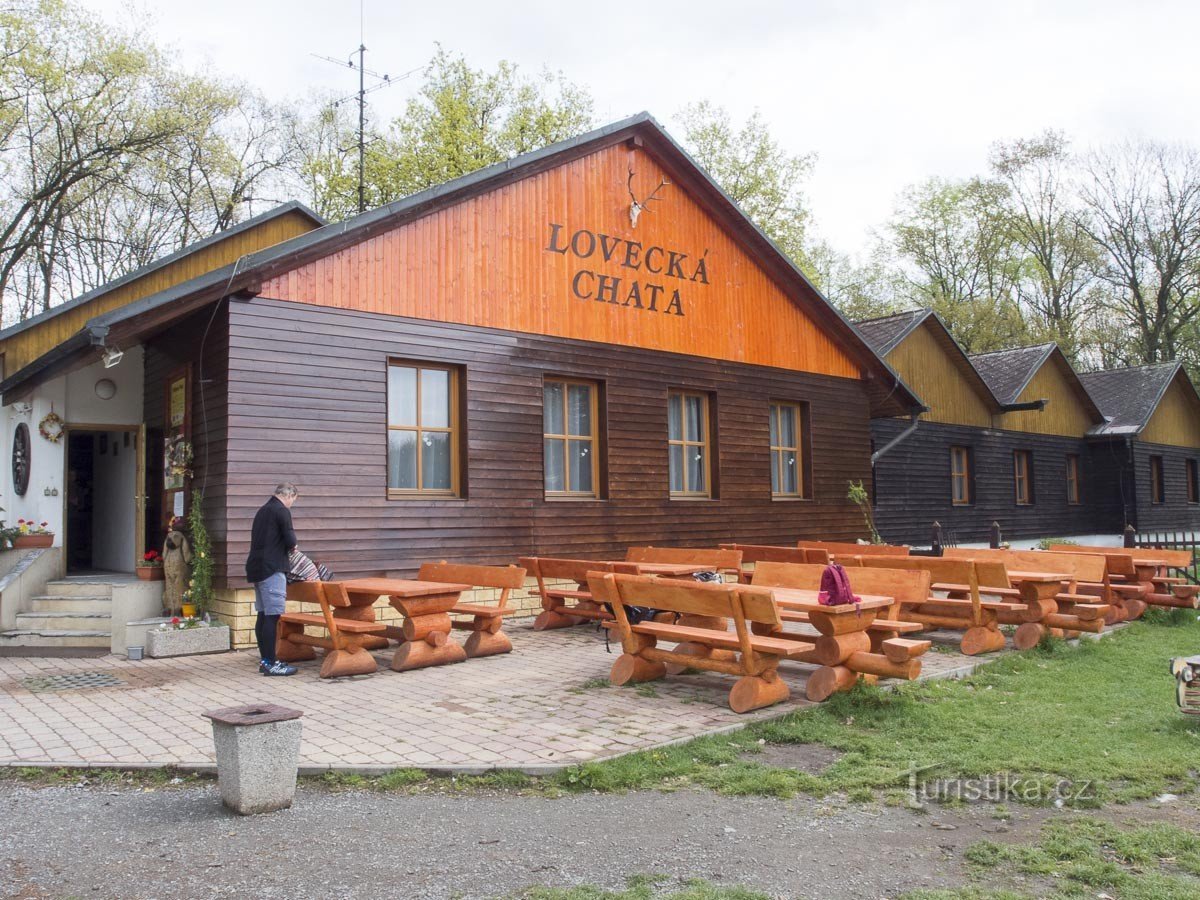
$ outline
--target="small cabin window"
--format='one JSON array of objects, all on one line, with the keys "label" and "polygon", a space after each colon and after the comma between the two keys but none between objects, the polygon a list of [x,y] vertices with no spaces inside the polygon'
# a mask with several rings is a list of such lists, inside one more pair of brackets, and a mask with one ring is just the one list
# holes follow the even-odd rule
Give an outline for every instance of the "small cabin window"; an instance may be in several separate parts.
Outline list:
[{"label": "small cabin window", "polygon": [[770,403],[770,423],[771,487],[773,498],[794,499],[810,497],[809,480],[805,473],[806,457],[804,448],[808,443],[808,423],[807,404],[797,403]]},{"label": "small cabin window", "polygon": [[459,373],[456,368],[423,364],[391,362],[388,368],[388,444],[387,459],[388,491],[390,497],[427,496],[455,497],[460,495],[459,458],[459,412],[458,407]]},{"label": "small cabin window", "polygon": [[709,399],[708,394],[679,391],[670,391],[668,398],[669,490],[672,499],[698,499],[711,497],[711,449]]},{"label": "small cabin window", "polygon": [[1165,494],[1163,460],[1163,456],[1149,456],[1151,488],[1151,504],[1161,504],[1165,502]]},{"label": "small cabin window", "polygon": [[1079,505],[1081,501],[1079,454],[1066,454],[1066,491],[1068,505]]},{"label": "small cabin window", "polygon": [[950,450],[952,497],[952,504],[958,506],[970,505],[973,501],[971,461],[971,455],[970,448],[961,446],[952,446]]},{"label": "small cabin window", "polygon": [[1034,500],[1032,475],[1033,471],[1031,450],[1017,450],[1013,452],[1015,501],[1018,506],[1032,505]]},{"label": "small cabin window", "polygon": [[594,382],[546,378],[543,389],[543,427],[544,489],[547,497],[561,499],[598,497],[599,473],[598,402],[599,386]]},{"label": "small cabin window", "polygon": [[1193,504],[1200,503],[1200,467],[1195,459],[1187,459],[1186,464],[1187,492],[1188,502]]}]

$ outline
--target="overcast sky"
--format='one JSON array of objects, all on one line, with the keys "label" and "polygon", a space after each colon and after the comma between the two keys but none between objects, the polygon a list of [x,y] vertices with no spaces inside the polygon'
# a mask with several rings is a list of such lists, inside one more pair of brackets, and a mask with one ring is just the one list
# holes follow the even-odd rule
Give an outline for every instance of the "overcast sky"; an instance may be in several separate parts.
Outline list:
[{"label": "overcast sky", "polygon": [[[1200,31],[1200,2],[1184,0],[948,2],[708,2],[488,2],[476,1],[404,3],[364,0],[368,67],[396,75],[427,63],[437,41],[482,69],[506,58],[530,72],[549,66],[592,93],[602,123],[646,109],[668,128],[685,103],[706,98],[726,106],[738,121],[759,108],[779,142],[793,153],[816,151],[819,160],[807,190],[818,231],[840,249],[853,252],[867,246],[870,229],[885,221],[901,189],[930,175],[960,177],[983,171],[989,144],[1055,127],[1068,132],[1078,148],[1137,135],[1200,144],[1200,65],[1194,43]],[[274,98],[301,97],[314,89],[355,90],[355,76],[310,54],[344,57],[360,43],[358,0],[160,0],[149,8],[160,43],[173,47],[183,64],[245,79]],[[371,102],[381,118],[397,114],[417,85],[415,77],[372,95]],[[123,17],[124,0],[82,0],[111,19]]]}]

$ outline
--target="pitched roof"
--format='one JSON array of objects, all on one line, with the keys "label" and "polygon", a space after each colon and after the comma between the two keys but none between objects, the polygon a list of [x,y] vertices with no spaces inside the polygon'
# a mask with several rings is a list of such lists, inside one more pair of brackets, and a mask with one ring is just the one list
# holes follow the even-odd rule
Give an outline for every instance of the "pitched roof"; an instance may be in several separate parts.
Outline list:
[{"label": "pitched roof", "polygon": [[1021,393],[1049,356],[1058,348],[1053,342],[1037,345],[972,355],[968,358],[1000,402],[1006,405],[1016,403]]},{"label": "pitched roof", "polygon": [[1093,433],[1102,435],[1137,434],[1145,428],[1170,384],[1182,367],[1177,361],[1088,373],[1080,376],[1082,382],[1108,421]]},{"label": "pitched roof", "polygon": [[934,313],[929,309],[918,309],[855,322],[854,326],[877,354],[882,357],[887,355],[927,318]]},{"label": "pitched roof", "polygon": [[593,131],[473,172],[339,223],[330,224],[245,257],[241,260],[92,319],[79,333],[0,383],[5,402],[17,391],[27,392],[33,385],[71,367],[85,347],[100,345],[108,338],[136,339],[141,319],[161,325],[164,320],[179,318],[213,301],[242,292],[255,293],[265,279],[367,239],[390,228],[606,146],[627,140],[645,144],[660,156],[671,160],[686,174],[697,199],[724,220],[729,229],[787,291],[792,300],[844,344],[847,352],[864,368],[872,411],[882,415],[897,415],[922,408],[919,399],[795,265],[648,113],[644,112]]},{"label": "pitched roof", "polygon": [[243,221],[227,229],[199,240],[61,304],[0,330],[0,341],[4,340],[87,303],[195,253],[238,234],[289,213],[296,212],[308,217],[318,226],[324,226],[328,224],[324,218],[299,201],[289,201]]}]

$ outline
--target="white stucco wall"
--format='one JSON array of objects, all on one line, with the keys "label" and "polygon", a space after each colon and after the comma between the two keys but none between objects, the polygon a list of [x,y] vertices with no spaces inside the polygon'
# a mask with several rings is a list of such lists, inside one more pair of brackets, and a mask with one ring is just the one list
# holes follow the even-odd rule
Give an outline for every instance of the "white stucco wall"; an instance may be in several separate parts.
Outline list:
[{"label": "white stucco wall", "polygon": [[[21,518],[47,522],[56,535],[55,546],[62,546],[65,439],[55,444],[41,437],[38,430],[39,422],[53,408],[68,424],[137,426],[143,420],[143,356],[141,346],[126,351],[120,364],[107,370],[100,361],[38,387],[30,398],[14,405],[5,405],[0,416],[0,505],[4,510],[0,517],[10,524]],[[32,451],[29,486],[24,497],[17,497],[12,489],[12,442],[17,423],[24,421],[31,433]],[[95,382],[107,377],[117,385],[116,393],[110,400],[101,400],[95,393]],[[23,411],[28,404],[32,409]]]}]

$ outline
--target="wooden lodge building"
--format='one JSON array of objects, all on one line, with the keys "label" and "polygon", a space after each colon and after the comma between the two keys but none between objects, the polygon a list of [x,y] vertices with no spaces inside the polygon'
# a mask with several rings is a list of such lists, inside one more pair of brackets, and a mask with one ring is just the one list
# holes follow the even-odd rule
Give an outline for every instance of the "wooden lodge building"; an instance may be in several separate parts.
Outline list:
[{"label": "wooden lodge building", "polygon": [[855,327],[929,408],[920,419],[880,418],[872,421],[876,526],[886,541],[928,542],[934,520],[955,540],[965,542],[988,540],[991,523],[997,521],[1005,538],[1120,534],[1127,524],[1139,529],[1193,528],[1200,525],[1196,460],[1200,453],[1200,399],[1182,367],[1177,364],[1078,375],[1054,343],[967,356],[931,310],[917,310],[860,322]]},{"label": "wooden lodge building", "polygon": [[[248,642],[250,597],[243,571],[253,513],[280,480],[297,482],[302,494],[293,512],[302,549],[343,576],[413,572],[422,561],[440,559],[506,564],[525,554],[619,556],[634,544],[714,546],[721,541],[789,543],[803,536],[850,539],[862,535],[862,516],[846,499],[847,481],[871,478],[871,419],[914,415],[923,408],[915,394],[650,116],[644,114],[450,182],[341,223],[329,224],[293,203],[1,333],[5,451],[24,460],[2,480],[6,516],[48,520],[68,571],[131,571],[143,548],[159,546],[165,525],[202,491],[222,599],[217,609],[235,623],[235,642]],[[44,438],[38,428],[52,409],[64,422],[61,440]]]}]

